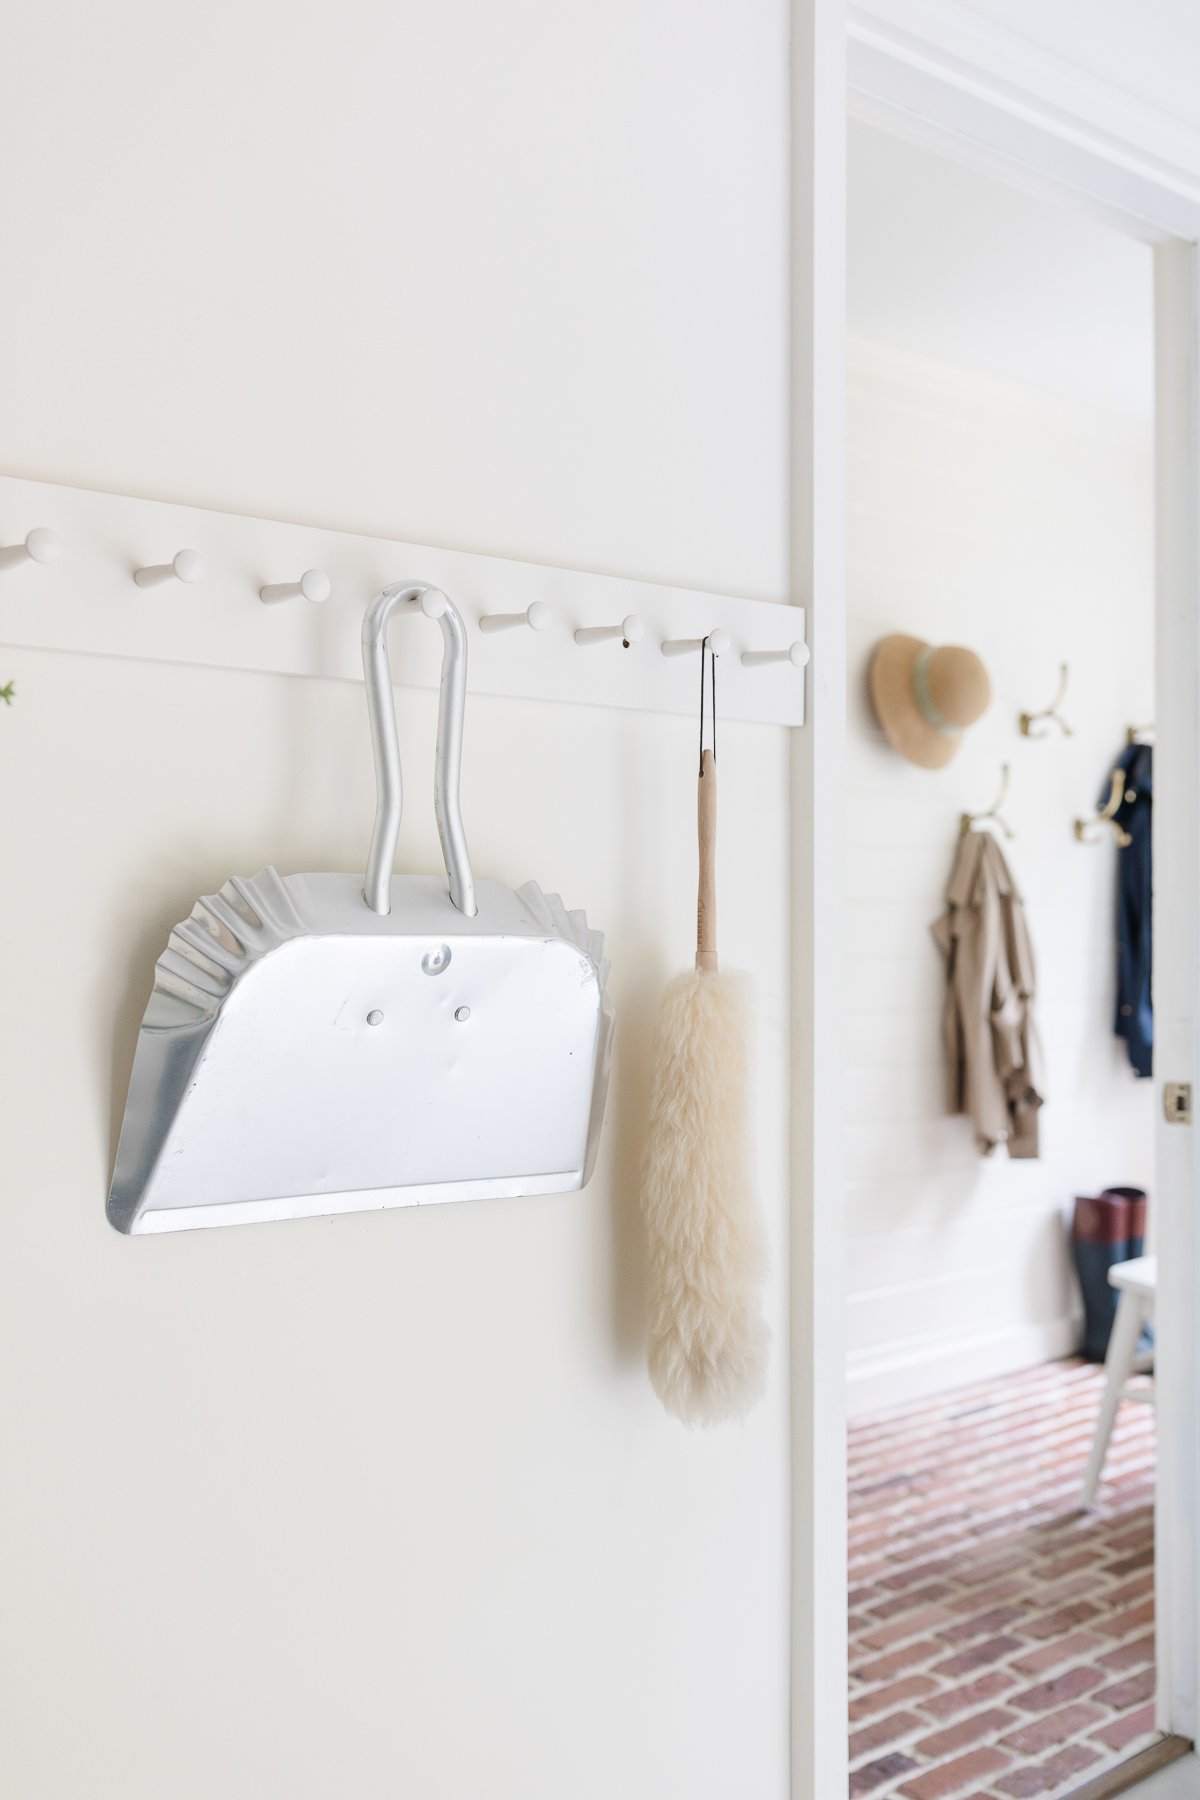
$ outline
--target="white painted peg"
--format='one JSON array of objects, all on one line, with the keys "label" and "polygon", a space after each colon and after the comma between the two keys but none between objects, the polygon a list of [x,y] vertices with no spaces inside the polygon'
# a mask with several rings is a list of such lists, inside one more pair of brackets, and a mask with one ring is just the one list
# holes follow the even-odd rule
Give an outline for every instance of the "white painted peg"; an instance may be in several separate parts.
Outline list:
[{"label": "white painted peg", "polygon": [[49,564],[58,558],[62,550],[62,543],[55,533],[45,528],[35,528],[30,531],[22,544],[0,547],[0,568],[17,566],[27,560],[42,564]]},{"label": "white painted peg", "polygon": [[752,667],[783,663],[788,663],[794,668],[803,668],[811,658],[808,646],[802,642],[793,642],[788,648],[768,651],[743,651],[741,657],[742,664],[747,667]]},{"label": "white painted peg", "polygon": [[575,629],[574,638],[577,644],[584,645],[620,639],[626,649],[644,637],[645,628],[641,620],[633,615],[628,615],[617,625],[586,627]]},{"label": "white painted peg", "polygon": [[[665,640],[661,646],[662,655],[671,657],[691,654],[701,651],[705,641],[702,637],[679,640]],[[729,634],[721,629],[715,629],[707,635],[708,648],[715,658],[726,654],[730,646]]]},{"label": "white painted peg", "polygon": [[135,570],[133,578],[138,587],[151,588],[175,580],[190,585],[200,580],[205,572],[202,558],[193,549],[185,549],[178,551],[170,563],[142,567]]},{"label": "white painted peg", "polygon": [[327,574],[319,570],[311,569],[306,571],[298,582],[268,584],[259,589],[260,600],[267,605],[277,604],[294,599],[303,598],[313,603],[325,602],[331,591],[331,581]]},{"label": "white painted peg", "polygon": [[483,615],[479,621],[479,630],[486,633],[501,632],[525,626],[535,631],[541,631],[547,628],[551,621],[551,611],[546,603],[534,600],[524,612]]}]

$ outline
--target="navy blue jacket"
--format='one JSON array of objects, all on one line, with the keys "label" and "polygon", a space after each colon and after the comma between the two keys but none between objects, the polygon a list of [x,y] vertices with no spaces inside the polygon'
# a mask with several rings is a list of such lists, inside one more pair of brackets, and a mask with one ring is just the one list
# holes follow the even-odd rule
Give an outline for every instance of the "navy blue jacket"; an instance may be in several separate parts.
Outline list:
[{"label": "navy blue jacket", "polygon": [[1147,745],[1131,745],[1116,764],[1125,774],[1124,795],[1115,819],[1132,840],[1118,852],[1117,927],[1117,994],[1115,1030],[1126,1042],[1130,1061],[1138,1076],[1149,1077],[1152,1073],[1153,1019],[1151,992],[1152,952],[1152,852],[1153,748]]}]

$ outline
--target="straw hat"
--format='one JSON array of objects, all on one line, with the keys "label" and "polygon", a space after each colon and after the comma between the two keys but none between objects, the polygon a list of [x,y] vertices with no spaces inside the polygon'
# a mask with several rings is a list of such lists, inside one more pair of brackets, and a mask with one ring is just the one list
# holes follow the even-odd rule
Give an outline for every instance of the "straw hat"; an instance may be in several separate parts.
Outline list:
[{"label": "straw hat", "polygon": [[948,764],[958,750],[963,731],[983,714],[991,700],[989,676],[980,658],[968,649],[952,646],[934,647],[913,636],[893,634],[879,642],[872,659],[869,676],[870,696],[879,721],[891,745],[912,763],[924,768],[939,768]]}]

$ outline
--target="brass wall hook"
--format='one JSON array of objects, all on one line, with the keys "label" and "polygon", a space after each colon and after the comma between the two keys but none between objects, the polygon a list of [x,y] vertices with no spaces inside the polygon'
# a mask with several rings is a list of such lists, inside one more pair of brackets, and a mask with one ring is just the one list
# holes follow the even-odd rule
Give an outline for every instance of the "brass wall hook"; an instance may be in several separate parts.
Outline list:
[{"label": "brass wall hook", "polygon": [[1019,724],[1022,735],[1036,740],[1050,736],[1050,724],[1057,725],[1064,737],[1074,736],[1074,727],[1062,717],[1059,709],[1066,695],[1069,677],[1069,665],[1063,662],[1060,666],[1059,684],[1051,704],[1046,708],[1036,712],[1022,712],[1019,716]]},{"label": "brass wall hook", "polygon": [[960,820],[960,831],[963,835],[979,826],[990,823],[998,826],[1008,840],[1012,840],[1016,834],[1002,815],[1001,810],[1007,795],[1010,771],[1009,764],[1004,762],[1001,767],[1001,782],[999,792],[993,804],[988,810],[978,813],[962,813]]},{"label": "brass wall hook", "polygon": [[1104,841],[1105,827],[1111,828],[1119,848],[1126,848],[1131,844],[1132,838],[1117,821],[1116,815],[1125,797],[1125,774],[1121,768],[1112,770],[1111,790],[1108,802],[1090,819],[1076,819],[1074,823],[1074,837],[1081,843],[1092,845]]}]

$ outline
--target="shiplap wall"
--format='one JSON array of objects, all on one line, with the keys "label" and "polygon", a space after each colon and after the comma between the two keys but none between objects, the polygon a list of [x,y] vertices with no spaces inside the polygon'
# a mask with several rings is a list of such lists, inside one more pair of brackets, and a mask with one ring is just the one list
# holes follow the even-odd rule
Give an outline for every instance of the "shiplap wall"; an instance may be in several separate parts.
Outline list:
[{"label": "shiplap wall", "polygon": [[[850,1093],[847,1171],[850,1398],[857,1412],[1069,1351],[1075,1341],[1078,1306],[1066,1253],[1065,1220],[1074,1194],[1119,1182],[1152,1185],[1153,1084],[1136,1082],[1112,1033],[1114,849],[1078,846],[1071,820],[1091,806],[1128,723],[1153,718],[1152,488],[1149,424],[1054,398],[859,339],[852,347],[849,377],[849,570],[850,694],[847,891],[851,949],[847,1033]],[[1039,964],[1039,1021],[1047,1056],[1049,1101],[1043,1112],[1041,1159],[1026,1163],[978,1156],[968,1120],[949,1116],[941,1032],[942,964],[928,929],[941,910],[961,813],[991,804],[1003,759],[1011,762],[1009,856],[1028,906]],[[865,675],[875,641],[892,629],[975,648],[991,671],[994,701],[949,768],[932,774],[907,765],[888,748],[870,710]],[[1072,666],[1067,712],[1077,735],[1034,742],[1018,735],[1018,713],[1049,703],[1063,659]]]}]

